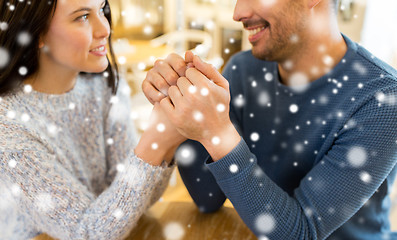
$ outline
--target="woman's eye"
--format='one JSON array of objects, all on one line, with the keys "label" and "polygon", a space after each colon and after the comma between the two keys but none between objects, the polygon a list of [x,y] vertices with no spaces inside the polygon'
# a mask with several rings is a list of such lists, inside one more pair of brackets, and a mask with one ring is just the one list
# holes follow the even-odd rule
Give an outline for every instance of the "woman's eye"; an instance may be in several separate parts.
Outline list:
[{"label": "woman's eye", "polygon": [[76,21],[84,22],[88,20],[88,14],[86,14],[81,16],[77,18],[76,17]]}]

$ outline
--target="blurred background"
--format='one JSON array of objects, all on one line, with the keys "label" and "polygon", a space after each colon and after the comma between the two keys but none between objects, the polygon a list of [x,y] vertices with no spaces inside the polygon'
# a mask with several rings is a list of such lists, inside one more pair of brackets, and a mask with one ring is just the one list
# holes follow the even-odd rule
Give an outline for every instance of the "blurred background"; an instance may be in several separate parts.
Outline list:
[{"label": "blurred background", "polygon": [[[113,44],[121,72],[128,81],[132,89],[133,114],[138,130],[143,131],[152,107],[141,92],[141,84],[147,73],[157,58],[165,58],[170,52],[176,52],[182,55],[186,50],[192,50],[204,59],[212,63],[220,71],[229,58],[236,52],[249,49],[250,45],[247,39],[248,34],[243,29],[241,23],[234,22],[232,18],[235,0],[110,0],[113,18]],[[397,23],[397,0],[340,0],[338,18],[341,31],[353,40],[359,43],[371,51],[374,55],[397,68],[397,28],[393,25]],[[192,201],[182,183],[176,171],[171,180],[170,185],[163,198],[172,201]],[[393,221],[393,229],[397,231],[397,202],[396,191],[393,191],[393,208],[391,217]]]}]

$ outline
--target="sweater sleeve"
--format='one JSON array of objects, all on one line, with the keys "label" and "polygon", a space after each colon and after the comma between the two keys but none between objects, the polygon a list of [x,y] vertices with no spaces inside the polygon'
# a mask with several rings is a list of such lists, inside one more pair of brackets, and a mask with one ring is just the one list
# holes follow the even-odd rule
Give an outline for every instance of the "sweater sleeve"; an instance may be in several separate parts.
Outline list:
[{"label": "sweater sleeve", "polygon": [[124,81],[120,86],[118,96],[114,98],[99,96],[95,99],[110,99],[111,104],[106,103],[103,107],[109,110],[104,113],[103,137],[92,139],[100,152],[104,150],[108,172],[105,176],[109,187],[98,195],[85,185],[73,174],[74,170],[80,169],[77,162],[67,162],[66,158],[61,158],[36,132],[22,124],[18,125],[18,121],[2,121],[0,140],[0,174],[3,185],[10,186],[10,192],[20,193],[15,196],[11,195],[10,201],[17,202],[18,209],[35,230],[59,239],[121,239],[129,233],[154,198],[159,196],[167,185],[162,183],[167,180],[172,169],[164,165],[155,167],[148,164],[135,156],[134,149],[136,142],[136,136],[130,115],[128,91]]},{"label": "sweater sleeve", "polygon": [[[397,115],[397,107],[393,101],[381,104],[374,96],[353,114],[345,127],[340,130],[332,146],[324,156],[301,181],[300,185],[295,191],[293,196],[289,195],[274,183],[261,169],[257,164],[256,156],[251,153],[243,139],[228,155],[216,162],[208,162],[207,165],[220,187],[233,204],[243,220],[252,231],[259,237],[266,237],[270,239],[324,239],[356,213],[376,191],[389,174],[397,162],[397,126],[395,122]],[[397,99],[397,89],[390,89],[382,92],[391,99]]]},{"label": "sweater sleeve", "polygon": [[[91,192],[77,179],[59,163],[57,157],[48,151],[38,142],[33,150],[14,152],[0,152],[1,178],[16,192],[21,192],[10,200],[18,203],[18,211],[22,211],[32,220],[37,231],[46,233],[55,238],[62,239],[121,239],[126,236],[146,209],[157,180],[166,170],[162,167],[154,167],[138,159],[132,152],[123,163],[125,168],[117,174],[109,188],[97,196]],[[15,191],[15,187],[21,190]]]},{"label": "sweater sleeve", "polygon": [[191,197],[201,212],[213,212],[222,207],[226,199],[226,197],[216,182],[214,177],[205,165],[204,162],[209,156],[204,147],[198,142],[192,140],[188,140],[181,145],[178,150],[176,156],[179,172],[184,183]]},{"label": "sweater sleeve", "polygon": [[[109,172],[108,170],[107,180],[109,184],[112,182],[119,169],[119,170],[124,168],[123,162],[131,156],[127,155],[135,148],[138,140],[135,126],[131,117],[131,112],[130,89],[124,79],[120,79],[117,95],[110,97],[106,120],[105,132],[106,156]],[[163,173],[155,179],[153,194],[150,201],[150,206],[161,197],[167,186],[174,166],[168,167],[164,161],[162,166],[164,169]]]}]

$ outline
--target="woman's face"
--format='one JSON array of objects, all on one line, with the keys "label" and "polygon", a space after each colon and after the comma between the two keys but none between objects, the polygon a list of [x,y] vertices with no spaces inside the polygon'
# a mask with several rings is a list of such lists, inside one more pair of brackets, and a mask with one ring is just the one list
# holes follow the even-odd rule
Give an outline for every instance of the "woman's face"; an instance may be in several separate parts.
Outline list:
[{"label": "woman's face", "polygon": [[108,21],[104,14],[105,0],[58,0],[55,12],[50,24],[48,32],[41,38],[40,46],[43,50],[41,54],[40,63],[49,63],[50,65],[77,72],[101,72],[105,70],[109,64],[106,57],[107,51],[106,47],[110,31],[110,26]]}]

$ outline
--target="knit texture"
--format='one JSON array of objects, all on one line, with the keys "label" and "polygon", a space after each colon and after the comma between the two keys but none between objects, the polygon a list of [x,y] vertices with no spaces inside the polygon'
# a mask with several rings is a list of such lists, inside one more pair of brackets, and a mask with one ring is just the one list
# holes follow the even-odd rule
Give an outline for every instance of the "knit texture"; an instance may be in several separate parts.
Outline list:
[{"label": "knit texture", "polygon": [[202,147],[195,142],[184,143],[194,148],[195,159],[192,165],[180,166],[180,173],[194,200],[203,211],[215,211],[228,197],[247,226],[260,238],[275,240],[320,239],[345,240],[397,239],[397,235],[390,232],[389,214],[390,204],[389,194],[396,174],[397,150],[397,88],[396,71],[373,56],[360,46],[345,37],[348,49],[342,61],[328,74],[301,88],[292,88],[280,83],[277,64],[256,59],[250,51],[237,54],[229,62],[223,74],[230,82],[231,98],[231,118],[242,136],[242,141],[227,156],[213,163]]},{"label": "knit texture", "polygon": [[88,75],[79,76],[73,89],[65,94],[54,95],[37,92],[26,86],[20,89],[14,94],[0,98],[0,239],[9,240],[29,239],[41,233],[45,233],[57,239],[121,239],[129,233],[145,210],[161,196],[167,184],[173,168],[163,165],[158,167],[149,165],[133,154],[137,136],[130,116],[129,87],[124,81],[120,82],[117,95],[113,97],[105,79]]}]

